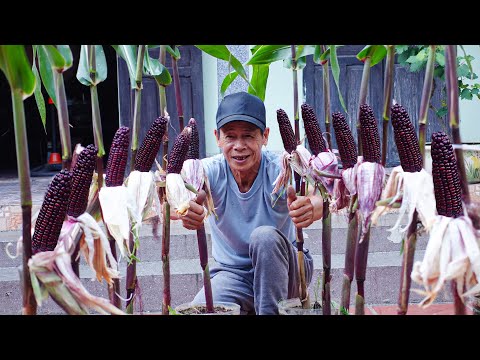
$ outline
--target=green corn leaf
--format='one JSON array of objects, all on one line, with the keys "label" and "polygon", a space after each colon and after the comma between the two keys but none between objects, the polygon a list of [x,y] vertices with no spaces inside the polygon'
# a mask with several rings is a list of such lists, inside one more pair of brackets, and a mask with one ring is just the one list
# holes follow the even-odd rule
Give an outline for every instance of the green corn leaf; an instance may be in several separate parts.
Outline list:
[{"label": "green corn leaf", "polygon": [[250,49],[252,56],[258,49],[259,48],[263,45],[256,45],[254,46]]},{"label": "green corn leaf", "polygon": [[175,51],[171,46],[167,45],[166,48],[167,52],[178,61],[179,59],[180,61],[181,55],[178,46],[179,45],[175,46]]},{"label": "green corn leaf", "polygon": [[155,78],[156,82],[160,85],[166,86],[172,83],[172,79],[171,75],[166,67],[157,59],[151,58],[147,52],[144,58],[144,72],[149,75]]},{"label": "green corn leaf", "polygon": [[245,70],[243,66],[239,60],[233,55],[225,45],[194,45],[199,49],[212,56],[225,61],[228,61],[237,73],[248,82],[248,78]]},{"label": "green corn leaf", "polygon": [[330,63],[334,80],[336,85],[338,94],[342,107],[346,114],[348,114],[347,109],[345,105],[343,97],[341,93],[339,81],[340,70],[336,51],[337,46],[335,45],[328,45],[328,49],[330,52]]},{"label": "green corn leaf", "polygon": [[[472,80],[474,79],[473,74],[474,74],[471,62],[472,59],[473,61],[473,57],[469,56],[467,56],[467,54],[463,46],[464,45],[459,45],[463,52],[464,53],[464,57],[467,63],[468,67],[470,71],[471,77],[470,75],[470,80]],[[438,54],[437,55],[438,57]]]},{"label": "green corn leaf", "polygon": [[445,65],[445,57],[443,52],[436,52],[435,57],[436,62],[442,67],[446,66]]},{"label": "green corn leaf", "polygon": [[70,47],[67,45],[56,45],[57,47],[57,49],[63,57],[65,61],[65,65],[62,71],[63,72],[68,69],[73,65],[73,56]]},{"label": "green corn leaf", "polygon": [[387,53],[387,48],[383,45],[366,45],[357,55],[357,59],[358,59],[363,62],[365,61],[367,57],[371,57],[370,67],[371,67],[382,61],[385,57]]},{"label": "green corn leaf", "polygon": [[[283,60],[291,58],[291,45],[265,45],[258,47],[257,51],[253,54],[251,59],[246,64],[250,65],[269,64],[276,61]],[[315,50],[315,46],[311,45],[299,45],[295,48],[297,53],[296,55],[297,59],[310,55],[314,54]]]},{"label": "green corn leaf", "polygon": [[[297,70],[302,70],[306,65],[306,57],[299,57],[301,58],[297,58],[296,69]],[[291,57],[283,60],[283,65],[284,67],[289,69],[293,69],[293,66]],[[258,65],[251,65],[254,66],[260,66]]]},{"label": "green corn leaf", "polygon": [[57,102],[56,98],[54,77],[53,74],[53,70],[47,54],[43,46],[37,46],[37,53],[39,65],[39,69],[42,81],[43,84],[49,96],[52,100],[56,107]]},{"label": "green corn leaf", "polygon": [[263,101],[265,101],[266,90],[268,77],[269,73],[269,64],[264,64],[262,65],[253,65],[252,77],[250,81],[251,85],[248,90],[248,92],[253,94],[260,98]]},{"label": "green corn leaf", "polygon": [[88,64],[87,49],[88,45],[82,45],[81,48],[79,64],[77,71],[76,77],[83,85],[90,86],[95,86],[99,83],[105,80],[107,76],[107,66],[105,56],[102,45],[95,45],[95,56],[96,72],[95,81],[92,81],[90,74],[90,69]]},{"label": "green corn leaf", "polygon": [[55,45],[40,45],[43,49],[51,66],[52,67],[56,70],[60,72],[64,70],[67,65],[66,60],[62,54],[56,47]]},{"label": "green corn leaf", "polygon": [[233,81],[237,78],[238,74],[235,70],[225,76],[224,80],[222,82],[220,92],[220,97],[223,98],[226,91]]},{"label": "green corn leaf", "polygon": [[4,73],[9,83],[11,89],[21,93],[24,100],[33,94],[36,86],[36,79],[31,68],[23,45],[0,45],[0,68]]},{"label": "green corn leaf", "polygon": [[137,49],[137,45],[112,45],[112,46],[120,57],[126,62],[129,74],[131,88],[134,89],[136,88],[136,83],[135,79],[136,75],[136,67]]},{"label": "green corn leaf", "polygon": [[[313,58],[314,62],[318,64],[320,63],[322,54],[321,45],[315,45],[315,49]],[[326,50],[329,51],[329,49]]]},{"label": "green corn leaf", "polygon": [[36,63],[36,48],[37,47],[33,46],[33,59],[32,70],[35,76],[36,80],[36,84],[34,94],[37,106],[44,128],[46,133],[46,112],[45,101],[42,92],[42,84],[39,72],[38,71]]}]

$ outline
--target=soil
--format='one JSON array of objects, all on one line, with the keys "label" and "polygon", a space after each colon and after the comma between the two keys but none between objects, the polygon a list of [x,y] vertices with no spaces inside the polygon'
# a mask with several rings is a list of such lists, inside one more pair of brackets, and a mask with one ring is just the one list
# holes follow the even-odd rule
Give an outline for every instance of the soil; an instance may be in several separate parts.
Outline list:
[{"label": "soil", "polygon": [[[176,311],[180,314],[185,315],[195,315],[208,314],[206,306],[202,305],[196,305],[198,306],[188,308],[180,311]],[[232,309],[219,305],[215,306],[214,307],[214,314],[220,314],[228,313],[232,311]]]}]

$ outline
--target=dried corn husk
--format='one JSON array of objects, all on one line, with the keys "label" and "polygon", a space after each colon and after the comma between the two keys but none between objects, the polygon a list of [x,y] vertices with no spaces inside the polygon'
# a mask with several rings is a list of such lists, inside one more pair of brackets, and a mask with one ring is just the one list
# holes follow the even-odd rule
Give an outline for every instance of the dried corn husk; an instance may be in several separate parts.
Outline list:
[{"label": "dried corn husk", "polygon": [[[464,301],[466,297],[480,292],[480,255],[479,232],[475,230],[469,217],[465,216],[453,218],[438,215],[433,225],[423,260],[415,262],[411,275],[413,281],[423,286],[425,290],[411,289],[425,296],[419,305],[423,307],[429,306],[434,300],[446,281],[452,280],[456,282],[459,297]],[[464,285],[467,291],[463,293]]]},{"label": "dried corn husk", "polygon": [[166,177],[166,197],[169,204],[171,208],[179,215],[185,215],[189,207],[190,196],[191,192],[185,187],[185,184],[181,174],[172,173],[168,173]]},{"label": "dried corn husk", "polygon": [[73,271],[71,265],[71,255],[65,250],[65,246],[60,240],[53,251],[48,251],[37,253],[28,261],[28,265],[32,281],[32,285],[37,303],[40,307],[42,303],[50,294],[57,304],[69,314],[74,315],[83,315],[89,313],[88,309],[92,309],[101,314],[107,314],[124,315],[125,313],[112,304],[106,299],[92,295],[85,289],[80,280]]},{"label": "dried corn husk", "polygon": [[312,156],[310,159],[311,174],[314,181],[322,183],[322,184],[330,195],[334,194],[333,193],[334,187],[334,178],[322,176],[321,172],[322,173],[326,173],[334,175],[338,175],[338,163],[337,158],[334,153],[329,150],[321,152],[316,156]]}]

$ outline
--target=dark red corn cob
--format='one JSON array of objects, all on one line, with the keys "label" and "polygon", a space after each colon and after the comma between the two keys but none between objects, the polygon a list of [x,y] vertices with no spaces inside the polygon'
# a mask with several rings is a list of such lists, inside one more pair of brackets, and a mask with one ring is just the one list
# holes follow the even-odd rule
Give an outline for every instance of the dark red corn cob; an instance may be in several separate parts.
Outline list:
[{"label": "dark red corn cob", "polygon": [[35,254],[39,252],[54,250],[66,215],[68,200],[71,192],[72,184],[72,174],[68,170],[64,169],[55,176],[48,187],[38,216],[36,221],[34,233],[32,239],[32,253]]},{"label": "dark red corn cob", "polygon": [[436,132],[432,134],[431,141],[432,174],[434,185],[434,191],[436,202],[436,206],[438,214],[448,217],[455,217],[462,216],[463,212],[461,196],[462,195],[459,175],[454,151],[449,139],[448,135],[443,132]]},{"label": "dark red corn cob", "polygon": [[364,161],[380,163],[381,162],[380,145],[380,140],[377,122],[371,108],[368,104],[364,104],[360,106],[360,118],[361,136],[363,156]]},{"label": "dark red corn cob", "polygon": [[110,148],[106,170],[105,183],[107,187],[122,186],[124,179],[125,170],[127,163],[130,140],[129,138],[130,130],[127,126],[121,126],[116,132]]},{"label": "dark red corn cob", "polygon": [[343,169],[351,168],[356,165],[358,154],[357,149],[354,138],[352,134],[349,126],[344,115],[340,112],[333,112],[332,115],[332,121],[338,148],[341,160],[343,165]]},{"label": "dark red corn cob", "polygon": [[317,155],[321,152],[327,151],[326,143],[322,135],[321,129],[314,111],[312,107],[306,103],[301,105],[302,120],[303,119],[305,131],[307,138],[309,146],[313,155]]},{"label": "dark red corn cob", "polygon": [[191,136],[190,143],[187,154],[186,159],[198,159],[200,158],[199,149],[199,135],[198,130],[195,119],[191,118],[189,121],[188,125],[191,129]]},{"label": "dark red corn cob", "polygon": [[86,211],[88,200],[89,191],[93,173],[95,168],[98,149],[93,144],[89,144],[79,155],[77,161],[73,169],[72,176],[72,190],[69,199],[67,209],[67,213],[69,216],[78,217]]},{"label": "dark red corn cob", "polygon": [[297,144],[295,140],[295,135],[290,121],[286,112],[282,109],[277,109],[277,120],[281,136],[285,151],[286,151],[290,154],[294,150],[296,149]]},{"label": "dark red corn cob", "polygon": [[145,172],[149,172],[154,162],[161,145],[163,136],[167,128],[168,119],[162,116],[154,120],[147,133],[139,149],[138,149],[135,161],[134,170]]},{"label": "dark red corn cob", "polygon": [[173,146],[169,154],[167,168],[167,173],[180,173],[188,151],[191,137],[191,132],[192,130],[189,126],[185,126],[181,133],[177,137],[174,142]]},{"label": "dark red corn cob", "polygon": [[423,162],[417,135],[409,116],[404,107],[396,103],[391,109],[391,114],[392,124],[394,131],[394,136],[399,155],[401,165],[404,171],[409,172],[417,172],[421,171]]}]

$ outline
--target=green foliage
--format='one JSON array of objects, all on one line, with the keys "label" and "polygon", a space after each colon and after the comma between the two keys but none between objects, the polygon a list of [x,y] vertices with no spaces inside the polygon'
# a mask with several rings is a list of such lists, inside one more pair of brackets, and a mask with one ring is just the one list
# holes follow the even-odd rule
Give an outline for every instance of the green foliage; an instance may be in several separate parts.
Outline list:
[{"label": "green foliage", "polygon": [[127,67],[129,74],[131,88],[134,89],[136,88],[136,83],[135,79],[136,75],[136,67],[137,49],[137,45],[112,45],[112,46],[120,57],[126,62]]},{"label": "green foliage", "polygon": [[370,67],[371,67],[382,61],[385,57],[387,53],[387,49],[385,45],[366,45],[357,55],[357,59],[358,59],[363,62],[369,57],[370,57]]},{"label": "green foliage", "polygon": [[19,92],[24,100],[33,94],[36,86],[36,79],[32,70],[23,45],[0,45],[0,68],[4,73],[10,85],[11,91]]},{"label": "green foliage", "polygon": [[252,65],[252,75],[248,92],[253,94],[257,96],[264,101],[265,99],[267,82],[269,73],[269,65],[266,64],[262,65]]},{"label": "green foliage", "polygon": [[40,73],[42,82],[49,96],[52,100],[56,107],[57,102],[55,90],[55,84],[53,70],[52,65],[49,58],[44,46],[40,45],[33,46],[36,50]]},{"label": "green foliage", "polygon": [[159,59],[151,58],[147,51],[144,58],[144,73],[148,75],[153,77],[156,81],[158,85],[166,86],[172,84],[172,79],[171,75],[166,67],[161,63]]},{"label": "green foliage", "polygon": [[[457,55],[457,69],[459,92],[460,99],[471,100],[475,98],[480,99],[480,83],[472,82],[479,77],[473,70],[471,63],[474,59],[474,57],[466,53],[464,47],[460,46],[464,56]],[[415,72],[425,69],[428,58],[428,51],[429,45],[396,45],[396,51],[398,55],[398,63],[407,67],[410,71]],[[445,82],[445,47],[437,44],[436,48],[435,61],[434,77]],[[443,118],[447,113],[446,102],[443,102],[442,106],[435,110],[438,117]],[[444,84],[443,91],[446,92]]]},{"label": "green foliage", "polygon": [[33,46],[33,59],[32,70],[35,76],[36,80],[36,84],[34,94],[37,105],[39,112],[44,128],[44,129],[46,133],[46,110],[45,101],[41,90],[42,88],[42,84],[39,72],[37,68],[36,61],[35,62],[36,54],[36,46]]},{"label": "green foliage", "polygon": [[102,45],[94,45],[95,51],[95,80],[92,80],[91,74],[91,70],[89,64],[89,60],[87,55],[87,51],[88,45],[82,45],[81,48],[79,63],[76,76],[80,83],[87,86],[95,86],[99,83],[105,80],[107,76],[107,67],[105,55],[103,49]]}]

